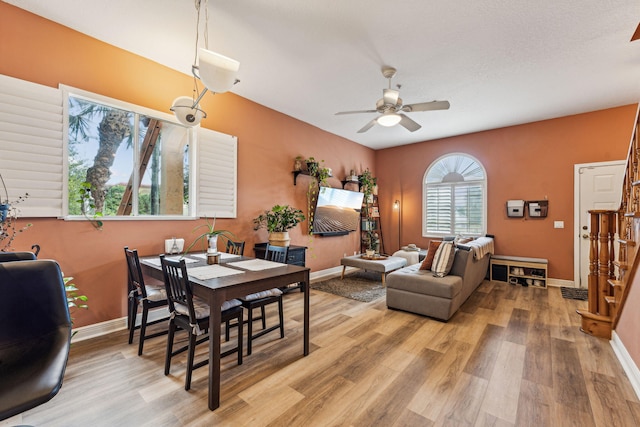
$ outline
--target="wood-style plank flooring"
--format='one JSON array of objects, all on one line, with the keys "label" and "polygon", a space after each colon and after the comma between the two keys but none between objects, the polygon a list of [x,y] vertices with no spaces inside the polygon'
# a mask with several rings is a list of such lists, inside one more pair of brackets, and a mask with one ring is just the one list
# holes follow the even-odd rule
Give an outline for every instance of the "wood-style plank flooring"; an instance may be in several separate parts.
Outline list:
[{"label": "wood-style plank flooring", "polygon": [[[169,377],[162,375],[166,337],[147,340],[143,357],[136,356],[137,345],[128,345],[126,330],[73,345],[63,387],[55,399],[22,415],[22,423],[40,426],[447,426],[640,426],[640,404],[608,341],[581,334],[576,309],[586,307],[586,302],[562,299],[559,288],[537,289],[485,281],[448,323],[386,308],[385,298],[367,304],[312,290],[311,296],[311,354],[302,358],[302,294],[296,293],[285,295],[286,337],[281,340],[276,332],[265,336],[254,342],[253,353],[238,367],[233,356],[223,359],[221,407],[212,413],[207,407],[207,368],[196,370],[190,392],[184,390],[185,354],[175,357]],[[205,344],[198,349],[201,356],[208,349]]]}]

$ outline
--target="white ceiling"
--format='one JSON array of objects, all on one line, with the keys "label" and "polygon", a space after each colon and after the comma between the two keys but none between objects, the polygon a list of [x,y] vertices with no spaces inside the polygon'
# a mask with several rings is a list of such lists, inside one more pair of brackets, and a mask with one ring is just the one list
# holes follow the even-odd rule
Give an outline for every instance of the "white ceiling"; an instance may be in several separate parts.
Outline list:
[{"label": "white ceiling", "polygon": [[[340,136],[375,149],[513,125],[634,103],[640,100],[640,41],[629,42],[640,19],[640,3],[636,0],[554,0],[523,1],[503,0],[469,0],[447,1],[421,0],[213,0],[209,2],[209,49],[241,61],[239,82],[231,92]],[[2,0],[190,75],[195,50],[196,16],[195,0]],[[393,84],[402,84],[401,95],[405,103],[447,99],[452,104],[450,110],[407,113],[423,127],[413,134],[401,127],[385,128],[376,126],[361,135],[356,132],[376,114],[334,116],[337,111],[373,109],[387,83],[380,70],[384,64],[399,69]]]}]

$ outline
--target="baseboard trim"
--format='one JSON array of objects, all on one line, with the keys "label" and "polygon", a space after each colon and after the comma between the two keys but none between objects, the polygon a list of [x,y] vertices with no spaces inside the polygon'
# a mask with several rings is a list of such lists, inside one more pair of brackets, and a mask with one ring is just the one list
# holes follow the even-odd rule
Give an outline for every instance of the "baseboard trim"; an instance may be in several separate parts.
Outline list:
[{"label": "baseboard trim", "polygon": [[[127,329],[127,316],[107,321],[73,329],[73,333],[75,334],[72,339],[72,343],[81,341],[105,335],[110,333]],[[167,308],[161,308],[149,311],[148,322],[152,322],[156,320],[161,319],[169,315]],[[139,326],[141,318],[140,313],[139,313],[136,320],[136,325]]]},{"label": "baseboard trim", "polygon": [[550,278],[546,281],[548,286],[561,287],[567,287],[572,288],[576,287],[575,282],[571,280],[555,279]]},{"label": "baseboard trim", "polygon": [[640,369],[638,368],[626,349],[624,345],[615,331],[613,331],[610,343],[630,382],[638,398],[640,399]]}]

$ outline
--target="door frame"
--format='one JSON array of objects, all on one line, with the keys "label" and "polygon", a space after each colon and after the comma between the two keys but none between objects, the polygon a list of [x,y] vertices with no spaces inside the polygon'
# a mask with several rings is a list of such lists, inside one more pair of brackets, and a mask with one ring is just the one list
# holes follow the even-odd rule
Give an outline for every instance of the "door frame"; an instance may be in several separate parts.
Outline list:
[{"label": "door frame", "polygon": [[610,166],[622,165],[626,167],[626,160],[615,160],[617,161],[594,162],[590,163],[574,164],[574,244],[574,287],[580,287],[580,241],[581,237],[580,228],[580,181],[579,172],[581,168],[587,167]]}]

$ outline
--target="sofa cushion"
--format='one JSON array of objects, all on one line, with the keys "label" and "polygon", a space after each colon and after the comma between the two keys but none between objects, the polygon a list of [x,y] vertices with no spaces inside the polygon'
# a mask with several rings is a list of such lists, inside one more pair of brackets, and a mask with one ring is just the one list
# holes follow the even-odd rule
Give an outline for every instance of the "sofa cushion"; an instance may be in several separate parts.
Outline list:
[{"label": "sofa cushion", "polygon": [[453,242],[444,242],[440,244],[435,254],[431,270],[434,276],[439,277],[443,277],[447,275],[451,270],[454,261],[455,255],[455,247]]},{"label": "sofa cushion", "polygon": [[416,294],[429,295],[442,298],[452,299],[460,293],[463,283],[463,279],[459,276],[450,275],[440,278],[435,278],[430,271],[426,271],[419,269],[419,265],[408,266],[389,274],[386,280],[386,284],[389,289],[397,289]]},{"label": "sofa cushion", "polygon": [[430,271],[431,270],[436,251],[442,242],[441,240],[431,240],[425,258],[422,263],[420,267],[421,270],[426,270]]}]

